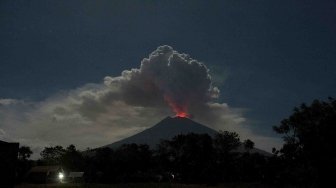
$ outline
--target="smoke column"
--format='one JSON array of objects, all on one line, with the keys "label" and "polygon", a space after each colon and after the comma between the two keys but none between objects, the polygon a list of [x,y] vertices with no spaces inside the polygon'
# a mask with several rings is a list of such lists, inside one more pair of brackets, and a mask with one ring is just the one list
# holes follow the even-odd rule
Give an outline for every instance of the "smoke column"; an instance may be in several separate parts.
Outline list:
[{"label": "smoke column", "polygon": [[126,70],[122,72],[122,75],[118,77],[105,77],[105,85],[112,87],[117,87],[121,90],[123,99],[126,102],[133,105],[150,106],[168,105],[177,116],[184,117],[190,117],[190,106],[201,105],[206,103],[212,99],[218,97],[219,93],[218,88],[212,86],[211,78],[209,74],[209,71],[204,64],[190,57],[189,55],[175,51],[172,47],[166,45],[164,46],[160,46],[150,54],[148,58],[144,58],[139,69]]}]

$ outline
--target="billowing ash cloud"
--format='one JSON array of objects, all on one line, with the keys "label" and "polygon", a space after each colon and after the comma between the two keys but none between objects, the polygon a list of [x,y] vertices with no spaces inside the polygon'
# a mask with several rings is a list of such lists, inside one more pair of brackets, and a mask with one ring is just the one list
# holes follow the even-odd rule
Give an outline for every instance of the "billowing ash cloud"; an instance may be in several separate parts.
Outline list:
[{"label": "billowing ash cloud", "polygon": [[[106,76],[103,83],[97,84],[88,84],[76,89],[56,94],[43,101],[34,102],[12,99],[0,99],[0,140],[15,141],[31,146],[34,150],[36,158],[43,147],[57,144],[65,146],[73,143],[81,149],[88,147],[97,147],[105,145],[139,132],[153,125],[168,115],[188,116],[188,114],[192,114],[195,121],[202,123],[217,130],[228,130],[238,132],[242,139],[250,138],[256,142],[256,146],[268,150],[272,141],[275,145],[279,142],[271,138],[255,134],[246,124],[246,120],[242,114],[242,110],[230,107],[225,103],[212,102],[219,96],[219,90],[212,85],[208,69],[205,65],[185,54],[178,53],[168,46],[160,46],[146,58],[142,60],[140,68],[123,71],[121,75],[116,77]],[[268,143],[268,147],[264,145],[264,143]]]},{"label": "billowing ash cloud", "polygon": [[149,57],[142,60],[140,69],[135,69],[123,71],[121,77],[105,77],[105,85],[112,87],[118,87],[122,93],[122,97],[125,102],[132,105],[149,106],[159,106],[165,103],[168,104],[177,115],[187,113],[191,105],[204,104],[214,98],[218,97],[219,93],[218,88],[212,86],[209,71],[205,65],[198,61],[193,59],[188,55],[179,53],[169,46],[161,46],[151,53]]}]

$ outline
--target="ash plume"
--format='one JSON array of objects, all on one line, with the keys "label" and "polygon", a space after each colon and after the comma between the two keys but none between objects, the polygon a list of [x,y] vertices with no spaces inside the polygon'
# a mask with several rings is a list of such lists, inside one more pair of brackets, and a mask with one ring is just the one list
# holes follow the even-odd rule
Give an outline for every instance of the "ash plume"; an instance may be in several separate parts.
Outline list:
[{"label": "ash plume", "polygon": [[140,68],[138,69],[127,70],[123,71],[121,76],[117,77],[106,77],[104,83],[109,87],[120,89],[121,95],[124,101],[130,105],[153,106],[169,105],[173,112],[177,115],[188,114],[192,111],[189,107],[205,104],[212,99],[218,97],[219,93],[218,88],[212,86],[211,78],[209,74],[209,71],[204,64],[190,57],[189,55],[175,51],[172,47],[166,45],[159,47],[149,55],[149,57],[142,60]]}]

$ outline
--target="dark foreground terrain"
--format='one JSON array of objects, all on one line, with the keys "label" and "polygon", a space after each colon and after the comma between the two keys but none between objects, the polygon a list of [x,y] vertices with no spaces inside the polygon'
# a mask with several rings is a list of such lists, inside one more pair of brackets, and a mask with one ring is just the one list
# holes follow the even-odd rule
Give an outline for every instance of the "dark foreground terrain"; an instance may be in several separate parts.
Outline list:
[{"label": "dark foreground terrain", "polygon": [[[220,184],[212,186],[205,185],[199,184],[186,184],[164,183],[137,183],[115,184],[68,184],[64,183],[66,184],[21,184],[14,187],[17,188],[54,188],[58,187],[65,188],[81,187],[86,188],[200,188],[204,187],[215,188],[275,188],[276,186],[267,185],[256,183],[232,183]],[[290,186],[287,187],[290,188]]]}]

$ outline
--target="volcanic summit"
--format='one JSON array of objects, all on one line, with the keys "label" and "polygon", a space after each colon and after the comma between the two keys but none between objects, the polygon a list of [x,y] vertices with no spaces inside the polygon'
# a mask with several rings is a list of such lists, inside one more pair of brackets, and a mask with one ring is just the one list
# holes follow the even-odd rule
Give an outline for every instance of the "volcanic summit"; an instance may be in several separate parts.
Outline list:
[{"label": "volcanic summit", "polygon": [[198,134],[208,134],[212,136],[218,132],[188,118],[176,116],[177,117],[167,117],[162,120],[158,123],[152,127],[145,130],[139,133],[124,139],[105,146],[106,147],[115,148],[124,144],[129,144],[133,143],[140,144],[147,144],[153,148],[158,144],[159,144],[161,140],[167,140],[171,139],[175,136],[181,134],[195,133]]}]

